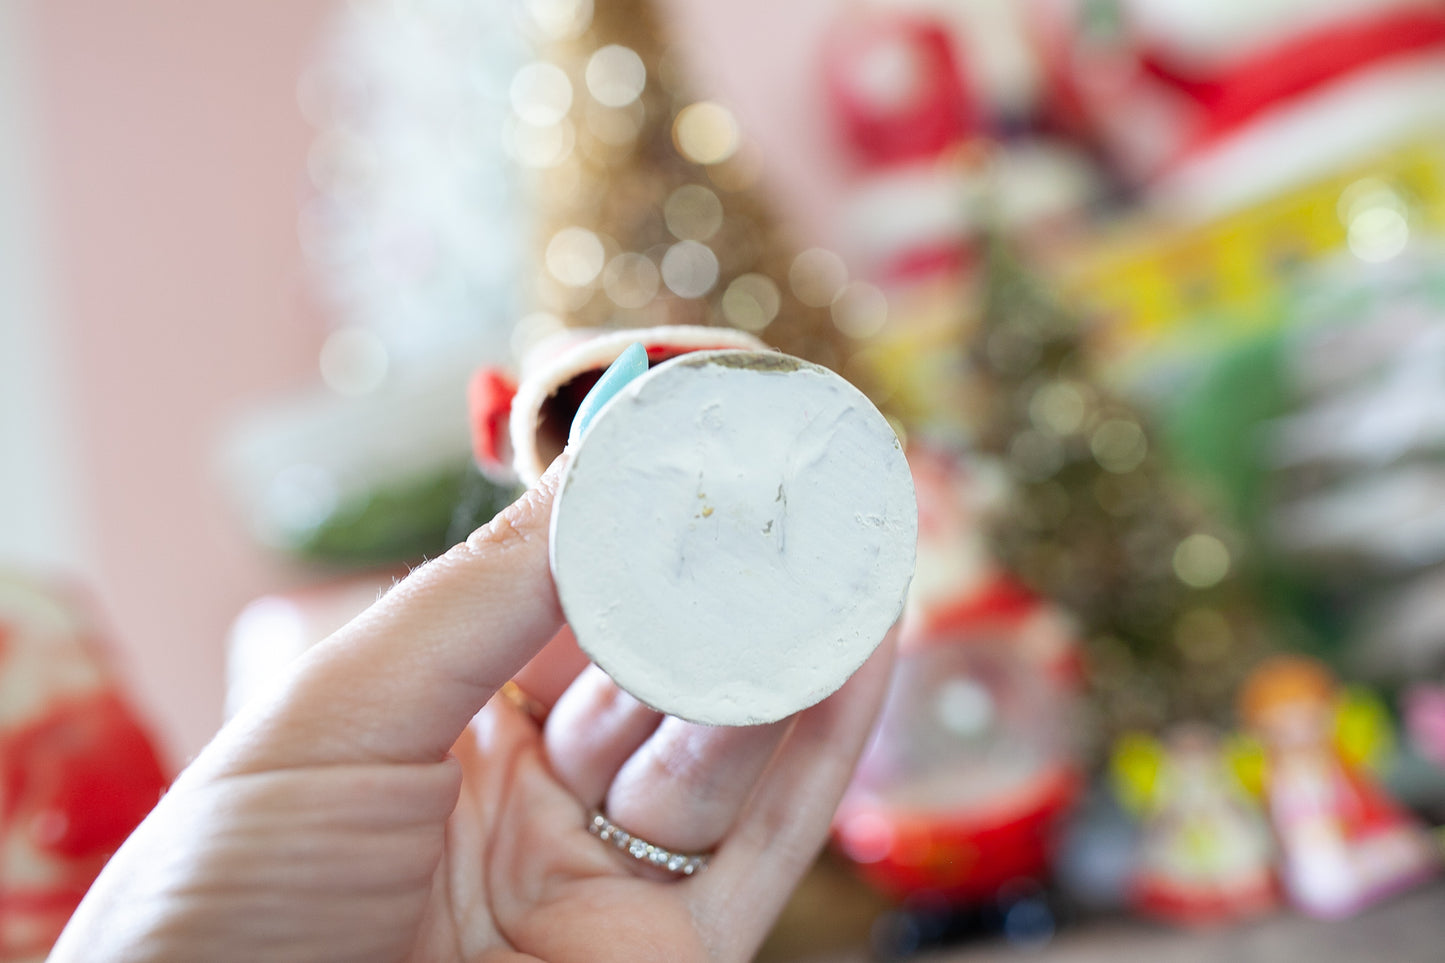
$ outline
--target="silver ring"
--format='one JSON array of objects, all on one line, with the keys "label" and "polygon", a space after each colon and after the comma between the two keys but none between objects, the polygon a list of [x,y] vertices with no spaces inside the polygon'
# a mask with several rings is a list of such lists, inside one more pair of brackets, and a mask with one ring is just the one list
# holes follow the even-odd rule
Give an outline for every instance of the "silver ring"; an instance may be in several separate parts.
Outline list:
[{"label": "silver ring", "polygon": [[707,867],[710,858],[708,854],[677,853],[656,845],[628,832],[612,822],[599,811],[594,810],[589,818],[588,831],[613,847],[640,862],[679,876],[692,876]]}]

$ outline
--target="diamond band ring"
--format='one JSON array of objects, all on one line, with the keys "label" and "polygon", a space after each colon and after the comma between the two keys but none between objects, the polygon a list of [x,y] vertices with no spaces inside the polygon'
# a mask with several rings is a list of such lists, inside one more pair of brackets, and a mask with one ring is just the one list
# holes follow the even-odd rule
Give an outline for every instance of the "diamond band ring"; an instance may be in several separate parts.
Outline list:
[{"label": "diamond band ring", "polygon": [[679,876],[691,876],[699,872],[707,866],[709,858],[706,854],[676,853],[649,842],[628,832],[609,820],[599,811],[593,811],[588,824],[589,832],[640,862]]}]

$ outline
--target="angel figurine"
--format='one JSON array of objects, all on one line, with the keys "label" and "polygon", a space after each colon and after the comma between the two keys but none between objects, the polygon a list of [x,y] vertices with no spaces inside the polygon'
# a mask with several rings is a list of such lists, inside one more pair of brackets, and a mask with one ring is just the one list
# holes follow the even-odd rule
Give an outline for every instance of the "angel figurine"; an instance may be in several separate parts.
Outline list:
[{"label": "angel figurine", "polygon": [[1435,875],[1441,858],[1426,831],[1402,810],[1372,777],[1365,762],[1385,741],[1383,712],[1342,696],[1329,672],[1316,661],[1300,656],[1279,656],[1261,665],[1247,682],[1240,696],[1240,717],[1261,742],[1265,753],[1264,793],[1278,843],[1281,883],[1290,900],[1303,912],[1323,918],[1340,918]]},{"label": "angel figurine", "polygon": [[1185,725],[1168,732],[1163,741],[1144,735],[1125,735],[1116,746],[1111,760],[1116,792],[1143,823],[1143,831],[1130,885],[1130,902],[1142,914],[1186,926],[1202,926],[1239,920],[1267,911],[1279,903],[1272,868],[1273,847],[1269,827],[1255,797],[1247,790],[1240,756],[1212,729],[1202,725]]}]

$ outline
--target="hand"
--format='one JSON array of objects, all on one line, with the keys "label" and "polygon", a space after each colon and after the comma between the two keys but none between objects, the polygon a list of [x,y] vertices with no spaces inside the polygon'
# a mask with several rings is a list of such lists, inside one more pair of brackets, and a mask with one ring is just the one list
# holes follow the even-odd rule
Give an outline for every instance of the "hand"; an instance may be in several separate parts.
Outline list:
[{"label": "hand", "polygon": [[[740,729],[702,727],[660,715],[634,701],[581,656],[565,630],[548,567],[547,528],[559,470],[556,464],[537,486],[462,544],[412,573],[365,613],[302,658],[276,694],[223,728],[108,865],[63,934],[51,961],[547,960],[552,961],[741,960],[750,959],[819,847],[880,702],[891,662],[890,641],[833,697],[783,723]],[[710,866],[693,877],[674,879],[613,849],[586,831],[589,812],[598,807],[631,832],[673,851],[714,851]],[[497,692],[513,676],[546,713],[545,725]]]}]

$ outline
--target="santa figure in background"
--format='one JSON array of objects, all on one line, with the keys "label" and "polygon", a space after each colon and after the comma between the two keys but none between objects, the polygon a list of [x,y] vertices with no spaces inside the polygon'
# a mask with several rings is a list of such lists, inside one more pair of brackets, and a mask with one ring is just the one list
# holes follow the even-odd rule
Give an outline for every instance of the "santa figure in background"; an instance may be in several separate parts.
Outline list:
[{"label": "santa figure in background", "polygon": [[73,598],[21,576],[0,572],[0,962],[42,959],[106,861],[156,803],[169,782],[151,740],[119,692],[93,625]]},{"label": "santa figure in background", "polygon": [[990,559],[977,520],[991,489],[986,472],[943,452],[915,446],[908,453],[919,501],[918,564],[903,625],[898,666],[876,733],[833,824],[836,842],[864,878],[891,897],[926,896],[959,907],[992,903],[1027,880],[1038,886],[1049,880],[1059,824],[1075,803],[1082,785],[1080,746],[1076,736],[1080,698],[1079,653],[1071,625],[1058,609],[1039,600],[1000,573]]},{"label": "santa figure in background", "polygon": [[1062,115],[1095,137],[1129,181],[1145,187],[1159,200],[1205,215],[1265,197],[1348,164],[1445,122],[1445,104],[1437,94],[1445,82],[1445,7],[1429,0],[1140,0],[1033,0],[1031,7],[1053,81],[1054,97]]}]

